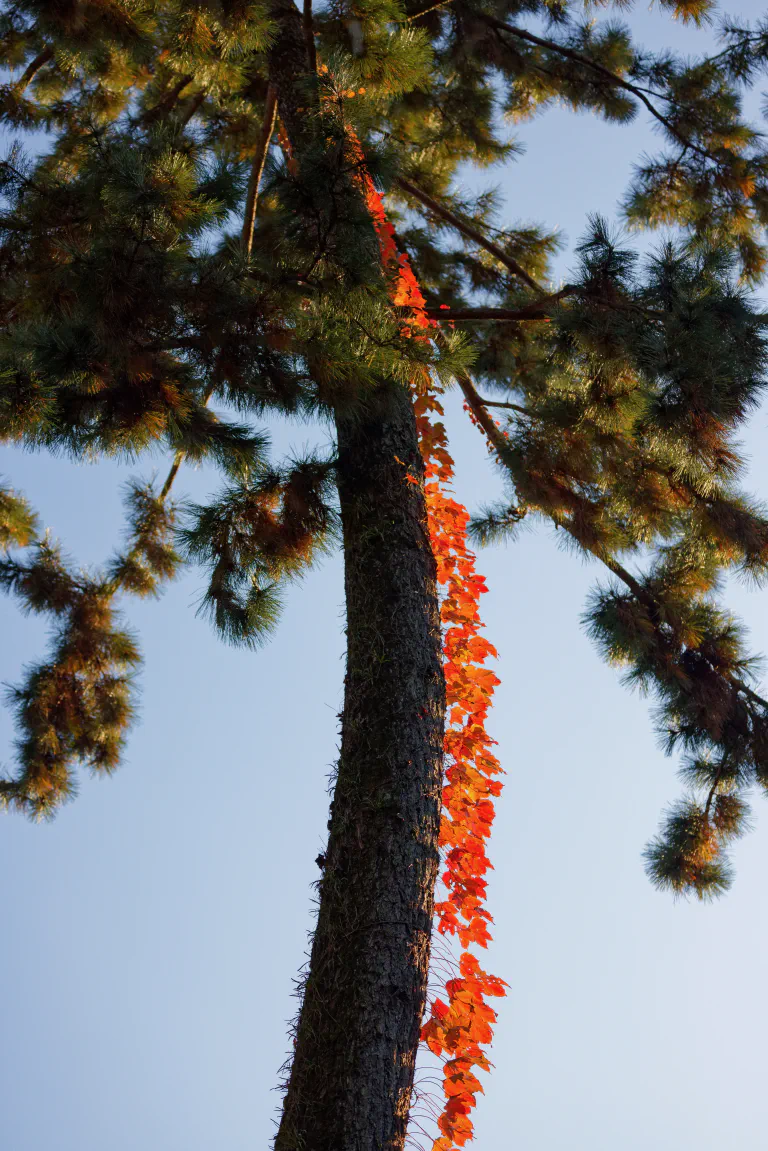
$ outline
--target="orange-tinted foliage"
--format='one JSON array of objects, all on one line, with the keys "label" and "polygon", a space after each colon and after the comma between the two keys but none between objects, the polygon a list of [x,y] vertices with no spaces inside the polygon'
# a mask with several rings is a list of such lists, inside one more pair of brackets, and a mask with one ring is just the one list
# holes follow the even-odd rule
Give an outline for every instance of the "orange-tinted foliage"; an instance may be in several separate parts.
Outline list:
[{"label": "orange-tinted foliage", "polygon": [[[459,976],[445,983],[445,1000],[435,998],[421,1038],[435,1055],[442,1057],[445,1102],[437,1123],[441,1133],[432,1151],[450,1151],[467,1143],[474,1133],[470,1115],[482,1086],[473,1071],[490,1067],[484,1048],[491,1043],[496,1013],[487,1000],[505,994],[505,982],[485,972],[468,948],[472,944],[487,947],[491,917],[485,907],[486,875],[491,866],[485,851],[494,816],[494,798],[501,792],[500,767],[485,725],[498,677],[484,665],[497,651],[482,634],[478,597],[487,590],[467,543],[468,512],[449,494],[454,472],[443,423],[437,418],[443,414],[438,391],[427,371],[414,382],[414,401],[421,451],[425,466],[425,490],[431,539],[440,586],[447,707],[445,742],[446,772],[440,840],[445,854],[445,899],[436,905],[437,929],[460,940]],[[398,253],[392,226],[388,223],[380,197],[371,181],[363,177],[368,205],[378,233],[384,266],[392,274],[392,302],[410,309],[406,333],[424,340],[435,323],[426,317],[424,298],[406,256]]]}]

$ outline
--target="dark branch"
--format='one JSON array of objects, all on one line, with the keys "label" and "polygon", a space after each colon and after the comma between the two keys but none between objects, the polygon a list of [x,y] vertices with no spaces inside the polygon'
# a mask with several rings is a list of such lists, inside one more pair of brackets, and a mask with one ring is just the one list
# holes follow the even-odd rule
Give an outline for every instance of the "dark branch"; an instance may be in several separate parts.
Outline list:
[{"label": "dark branch", "polygon": [[400,178],[397,182],[401,189],[424,205],[427,209],[494,256],[529,287],[541,295],[546,295],[545,289],[538,284],[522,267],[514,258],[509,255],[498,245],[486,237],[473,225],[462,219],[430,195],[408,180]]},{"label": "dark branch", "polygon": [[194,79],[193,75],[188,74],[181,77],[178,81],[159,101],[154,107],[147,110],[141,118],[145,125],[165,118],[169,114],[182,92]]},{"label": "dark branch", "polygon": [[180,123],[185,127],[195,115],[203,103],[206,97],[206,93],[205,89],[201,89],[189,102],[189,104],[180,118]]},{"label": "dark branch", "polygon": [[541,419],[542,417],[530,411],[524,407],[516,404],[512,402],[494,401],[484,398],[478,397],[484,407],[495,407],[513,410],[529,418],[536,419]]},{"label": "dark branch", "polygon": [[17,82],[13,86],[14,93],[21,94],[33,79],[37,73],[42,67],[53,59],[54,55],[53,47],[47,46],[31,61]]},{"label": "dark branch", "polygon": [[[175,454],[171,467],[158,497],[160,502],[164,502],[168,495],[173,485],[186,454],[184,450],[180,449]],[[204,407],[208,406],[213,391],[212,387],[207,387],[204,397]]]},{"label": "dark branch", "polygon": [[427,317],[445,321],[484,321],[491,320],[514,321],[526,321],[545,320],[549,318],[549,310],[553,309],[561,299],[573,294],[579,290],[575,285],[566,285],[562,290],[521,309],[483,308],[452,309],[445,306],[426,309]]},{"label": "dark branch", "polygon": [[[458,373],[457,378],[468,405],[473,415],[482,428],[498,456],[503,460],[508,448],[506,437],[498,428],[485,409],[485,402],[478,394],[470,377],[463,373]],[[601,549],[585,545],[581,539],[576,541],[608,568],[633,594],[650,612],[652,619],[658,620],[660,605],[656,597],[616,560]],[[751,701],[763,709],[768,711],[768,702],[736,676],[729,675],[724,677],[734,690],[743,694]],[[567,524],[559,524],[567,531],[571,534]]]},{"label": "dark branch", "polygon": [[175,454],[174,459],[158,498],[162,502],[164,502],[169,493],[177,475],[185,455],[184,451],[180,449]]},{"label": "dark branch", "polygon": [[306,44],[307,52],[312,72],[316,72],[317,68],[317,63],[316,48],[314,36],[314,27],[312,9],[312,0],[303,0],[302,26]]},{"label": "dark branch", "polygon": [[[503,459],[508,449],[506,438],[493,421],[485,409],[484,402],[477,392],[470,377],[461,372],[457,377],[460,386],[471,411],[499,456]],[[658,610],[658,605],[655,599],[630,572],[610,556],[598,549],[587,548],[598,559],[633,592],[639,601],[654,612]],[[561,525],[567,532],[568,528],[566,524]]]},{"label": "dark branch", "polygon": [[548,40],[516,26],[510,25],[487,13],[472,8],[472,14],[492,28],[551,51],[588,68],[611,84],[628,92],[644,105],[651,115],[676,139],[696,153],[711,161],[717,160],[711,153],[681,134],[669,118],[659,111],[643,90],[589,57],[554,41]]}]

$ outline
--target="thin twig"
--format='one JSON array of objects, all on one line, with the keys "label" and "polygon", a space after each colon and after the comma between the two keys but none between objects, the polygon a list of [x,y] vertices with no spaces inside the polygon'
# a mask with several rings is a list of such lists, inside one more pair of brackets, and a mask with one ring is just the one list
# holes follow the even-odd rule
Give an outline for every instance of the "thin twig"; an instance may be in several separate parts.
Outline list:
[{"label": "thin twig", "polygon": [[494,407],[513,410],[529,418],[537,419],[541,419],[542,417],[532,412],[523,406],[511,402],[497,401],[490,400],[483,397],[479,397],[480,401],[484,407]]},{"label": "thin twig", "polygon": [[257,146],[252,162],[247,193],[242,233],[242,245],[247,256],[251,254],[260,185],[277,116],[277,91],[270,83],[267,90],[264,116]]},{"label": "thin twig", "polygon": [[164,502],[174,482],[186,453],[180,449],[175,453],[174,459],[158,498],[160,502]]},{"label": "thin twig", "polygon": [[739,691],[744,693],[751,701],[759,705],[764,709],[768,709],[768,701],[767,701],[743,682],[735,677],[731,677],[731,682]]},{"label": "thin twig", "polygon": [[[186,453],[183,449],[178,449],[175,454],[171,467],[158,497],[161,503],[166,499],[177,476],[181,465],[185,457]],[[213,389],[210,385],[204,393],[203,406],[207,407],[212,395]]]},{"label": "thin twig", "polygon": [[437,0],[437,2],[431,4],[427,7],[415,13],[406,15],[405,22],[411,22],[433,11],[444,7],[453,2],[453,0]]},{"label": "thin twig", "polygon": [[712,154],[681,134],[668,117],[661,113],[641,89],[589,57],[556,42],[542,38],[529,31],[507,23],[488,13],[473,9],[472,14],[492,28],[551,51],[588,68],[615,86],[627,91],[643,104],[653,117],[660,123],[676,138],[689,148],[710,161],[715,160]]},{"label": "thin twig", "polygon": [[708,823],[711,806],[713,800],[718,786],[720,782],[726,766],[724,759],[720,764],[708,795],[704,811],[704,822]]}]

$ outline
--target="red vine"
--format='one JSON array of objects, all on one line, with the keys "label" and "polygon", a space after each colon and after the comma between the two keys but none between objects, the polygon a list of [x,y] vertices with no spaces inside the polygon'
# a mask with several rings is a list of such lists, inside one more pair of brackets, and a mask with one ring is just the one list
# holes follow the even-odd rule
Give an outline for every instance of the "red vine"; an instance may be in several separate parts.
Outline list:
[{"label": "red vine", "polygon": [[[445,982],[445,999],[434,998],[420,1038],[434,1054],[443,1059],[444,1106],[436,1122],[441,1133],[431,1151],[451,1151],[466,1144],[473,1136],[472,1112],[483,1089],[474,1069],[489,1070],[490,1064],[484,1049],[491,1044],[496,1013],[487,999],[505,995],[506,982],[484,971],[469,946],[488,947],[492,917],[484,905],[490,864],[485,847],[494,820],[494,800],[501,792],[501,766],[491,750],[495,743],[484,728],[498,676],[484,665],[498,653],[482,633],[478,598],[487,590],[484,579],[475,569],[475,557],[467,543],[468,511],[449,494],[455,471],[443,422],[432,417],[444,415],[439,388],[426,370],[413,380],[414,406],[424,470],[424,486],[430,536],[442,593],[441,610],[447,715],[444,745],[446,763],[440,836],[446,867],[442,877],[447,897],[435,905],[438,932],[457,936],[461,945],[457,976]],[[398,253],[393,227],[387,220],[382,200],[365,168],[360,142],[350,127],[348,137],[365,197],[379,240],[383,268],[391,277],[392,302],[410,311],[403,333],[423,340],[438,324],[426,315],[426,303],[406,254]],[[318,71],[326,76],[330,69],[322,64]],[[290,161],[290,150],[283,141],[283,149]],[[406,481],[419,482],[407,474]]]},{"label": "red vine", "polygon": [[[494,800],[501,792],[500,767],[485,725],[493,693],[499,679],[485,664],[498,653],[483,635],[478,599],[487,589],[483,577],[476,572],[474,555],[467,544],[468,511],[449,494],[455,471],[443,423],[433,418],[444,415],[438,388],[426,371],[414,382],[414,401],[421,453],[425,464],[425,492],[430,533],[442,593],[441,610],[447,701],[447,720],[444,746],[446,763],[440,843],[445,853],[445,898],[436,905],[437,928],[443,934],[457,935],[461,945],[457,976],[445,983],[445,999],[435,997],[421,1039],[443,1062],[444,1107],[437,1120],[440,1133],[432,1151],[450,1151],[467,1143],[474,1133],[470,1115],[483,1088],[474,1071],[490,1067],[485,1049],[491,1042],[496,1014],[487,999],[506,994],[504,981],[485,972],[469,948],[473,943],[485,948],[491,937],[487,926],[493,921],[485,906],[488,870],[492,868],[485,849],[494,818]],[[426,316],[425,301],[406,255],[398,253],[393,229],[387,220],[382,201],[369,176],[362,174],[367,203],[378,234],[384,267],[392,272],[392,302],[410,309],[406,333],[422,339],[436,322]]]}]

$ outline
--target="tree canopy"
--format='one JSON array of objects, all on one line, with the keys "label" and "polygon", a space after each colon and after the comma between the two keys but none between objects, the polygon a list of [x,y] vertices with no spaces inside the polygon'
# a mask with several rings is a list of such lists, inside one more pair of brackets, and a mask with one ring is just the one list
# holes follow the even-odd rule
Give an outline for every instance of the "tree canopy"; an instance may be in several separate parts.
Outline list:
[{"label": "tree canopy", "polygon": [[[0,437],[37,450],[134,459],[161,446],[171,453],[168,478],[160,490],[137,482],[129,490],[127,542],[99,573],[82,574],[37,527],[34,512],[11,487],[0,492],[1,580],[27,610],[51,615],[52,650],[15,690],[19,770],[0,785],[4,802],[35,816],[49,815],[71,794],[76,763],[106,772],[117,766],[132,713],[132,678],[140,653],[115,613],[118,594],[154,595],[185,560],[206,570],[204,608],[225,640],[253,645],[263,642],[278,616],[282,588],[330,547],[342,545],[348,565],[374,563],[360,496],[371,476],[395,484],[375,450],[402,464],[387,436],[412,434],[398,399],[420,380],[463,390],[467,415],[482,429],[509,488],[509,499],[474,519],[474,538],[486,544],[540,517],[610,573],[585,610],[585,624],[605,657],[657,700],[656,722],[669,750],[679,749],[688,790],[645,853],[650,878],[660,887],[708,898],[730,883],[727,844],[746,827],[748,787],[768,788],[768,712],[741,629],[717,598],[729,571],[760,581],[768,573],[768,517],[744,491],[737,436],[765,387],[766,323],[750,297],[768,262],[768,150],[742,111],[742,96],[768,64],[768,24],[723,24],[721,52],[695,60],[642,50],[622,22],[558,1],[403,4],[388,0],[306,7],[227,0],[75,0],[5,5],[0,34],[6,77],[0,109],[15,142],[0,166]],[[509,128],[556,101],[619,123],[650,116],[662,142],[656,155],[641,161],[625,194],[624,219],[634,227],[674,227],[674,238],[642,260],[598,216],[590,220],[571,283],[554,284],[550,265],[559,241],[546,227],[500,227],[497,199],[461,193],[462,164],[487,167],[515,157]],[[266,415],[334,422],[336,449],[275,462],[260,423]],[[175,509],[170,488],[182,459],[211,461],[224,476],[220,494],[207,505]],[[424,538],[422,494],[394,499],[415,539]],[[707,0],[662,4],[691,26],[711,18]],[[382,228],[370,211],[383,195],[392,261],[382,260]],[[333,834],[324,891],[347,864]],[[400,291],[405,269],[419,284],[418,301]],[[423,465],[407,460],[415,490],[425,491]],[[366,627],[348,615],[350,653]],[[434,682],[424,713],[442,723]],[[446,1149],[466,1136],[455,1126],[442,1129]],[[345,785],[337,795],[337,813],[357,795]]]}]

